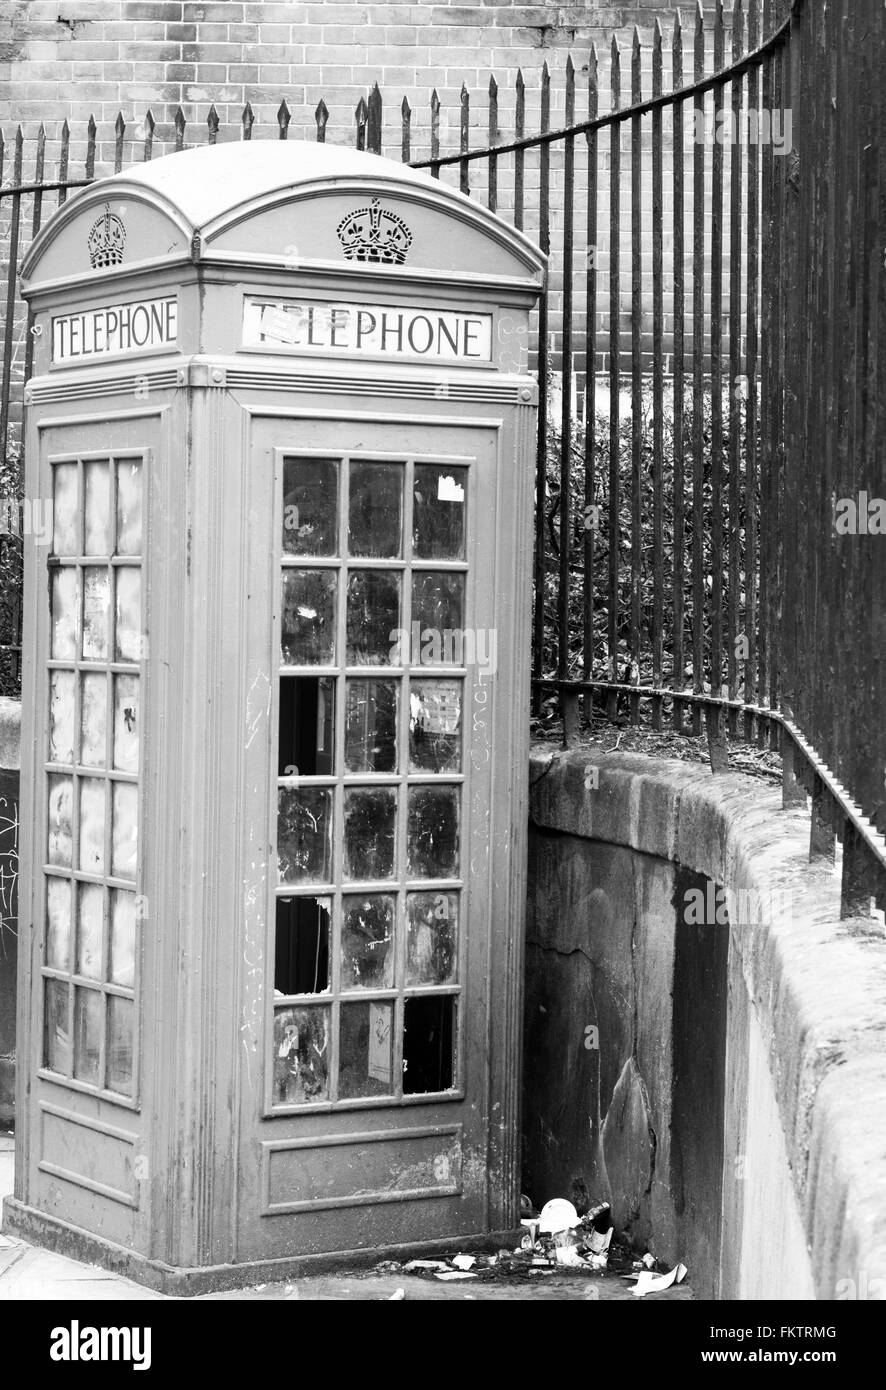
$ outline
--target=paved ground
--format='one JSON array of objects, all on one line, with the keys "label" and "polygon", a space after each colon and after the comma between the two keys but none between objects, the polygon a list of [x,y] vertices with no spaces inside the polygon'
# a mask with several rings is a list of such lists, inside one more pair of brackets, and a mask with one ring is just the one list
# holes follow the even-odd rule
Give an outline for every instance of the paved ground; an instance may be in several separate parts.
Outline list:
[{"label": "paved ground", "polygon": [[[263,1285],[239,1291],[205,1296],[206,1300],[305,1300],[342,1301],[437,1300],[628,1301],[636,1303],[626,1282],[613,1276],[570,1276],[558,1273],[534,1275],[532,1284],[488,1284],[472,1280],[440,1282],[394,1272],[381,1274],[346,1273]],[[134,1282],[0,1234],[0,1301],[33,1300],[163,1300],[165,1296],[146,1289]],[[0,1200],[13,1190],[13,1140],[0,1132]],[[685,1286],[652,1296],[654,1300],[684,1301],[692,1299],[691,1290]]]}]

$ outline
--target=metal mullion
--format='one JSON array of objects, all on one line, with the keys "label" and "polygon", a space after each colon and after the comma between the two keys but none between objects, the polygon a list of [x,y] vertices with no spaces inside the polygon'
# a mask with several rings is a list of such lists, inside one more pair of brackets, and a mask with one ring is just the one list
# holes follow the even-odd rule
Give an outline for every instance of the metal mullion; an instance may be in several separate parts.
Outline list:
[{"label": "metal mullion", "polygon": [[332,911],[330,915],[330,967],[329,1015],[330,1019],[328,1072],[329,1100],[334,1103],[338,1099],[339,1073],[341,951],[343,862],[344,858],[344,775],[347,684],[347,627],[348,527],[350,480],[350,454],[344,454],[340,460],[338,534],[337,586],[338,606],[336,617],[336,699],[334,741],[333,829],[332,894]]},{"label": "metal mullion", "polygon": [[[74,1080],[75,1035],[74,988],[73,980],[77,954],[79,933],[78,920],[79,897],[74,874],[79,861],[80,778],[76,775],[76,762],[71,771],[72,793],[71,824],[71,899],[72,903],[71,940],[69,956],[69,996],[68,1007],[70,1050],[69,1077]],[[83,644],[84,620],[84,572],[82,562],[77,560],[77,626],[75,644],[74,720],[75,760],[80,751],[81,729],[81,684],[80,663]],[[79,455],[76,460],[77,472],[77,501],[76,505],[77,549],[82,557],[85,538],[85,481],[83,460]]]},{"label": "metal mullion", "polygon": [[[394,1008],[394,1030],[392,1060],[394,1071],[394,1095],[402,1101],[404,1077],[405,991],[407,924],[407,872],[410,697],[412,678],[411,661],[406,659],[401,678],[399,721],[400,756],[398,760],[399,769],[397,859],[398,880],[395,947],[395,982],[397,993]],[[413,557],[415,458],[411,455],[406,462],[403,513],[403,552],[405,571],[401,601],[401,625],[404,631],[412,634],[412,575],[416,567]],[[413,656],[410,649],[406,658]]]},{"label": "metal mullion", "polygon": [[276,883],[275,888],[275,898],[289,899],[296,897],[309,897],[330,896],[334,891],[334,883],[302,883],[296,884]]},{"label": "metal mullion", "polygon": [[290,569],[301,570],[326,569],[338,569],[341,563],[341,558],[283,554],[280,562],[282,570]]}]

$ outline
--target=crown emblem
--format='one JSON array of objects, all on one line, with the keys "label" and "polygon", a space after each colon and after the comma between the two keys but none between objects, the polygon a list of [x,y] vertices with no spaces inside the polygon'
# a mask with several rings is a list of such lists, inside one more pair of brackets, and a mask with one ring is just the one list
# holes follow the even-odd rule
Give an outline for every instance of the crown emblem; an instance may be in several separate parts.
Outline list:
[{"label": "crown emblem", "polygon": [[103,213],[96,221],[89,232],[87,240],[90,262],[93,270],[122,263],[126,234],[123,222],[119,216],[110,212],[109,204],[106,204]]},{"label": "crown emblem", "polygon": [[391,211],[381,208],[378,199],[373,198],[369,206],[354,211],[346,216],[338,226],[337,233],[345,255],[350,260],[374,264],[403,264],[412,243],[412,233],[405,221]]}]

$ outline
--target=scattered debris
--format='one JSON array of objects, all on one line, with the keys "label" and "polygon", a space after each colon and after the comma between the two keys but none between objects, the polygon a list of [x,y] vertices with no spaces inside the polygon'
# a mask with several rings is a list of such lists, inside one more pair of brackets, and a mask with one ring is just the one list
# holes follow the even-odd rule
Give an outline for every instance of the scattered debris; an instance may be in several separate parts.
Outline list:
[{"label": "scattered debris", "polygon": [[452,1259],[452,1263],[455,1268],[465,1271],[472,1269],[477,1263],[476,1257],[472,1255],[457,1255]]},{"label": "scattered debris", "polygon": [[552,1199],[546,1203],[541,1212],[538,1227],[539,1233],[545,1235],[554,1235],[559,1232],[575,1228],[579,1223],[579,1215],[572,1203],[564,1199]]},{"label": "scattered debris", "polygon": [[686,1277],[688,1270],[681,1262],[676,1267],[668,1273],[663,1275],[658,1275],[646,1270],[639,1275],[635,1287],[631,1290],[636,1297],[643,1297],[651,1293],[662,1292],[676,1284],[681,1284]]},{"label": "scattered debris", "polygon": [[436,1273],[435,1277],[442,1281],[452,1281],[457,1280],[472,1279],[478,1277],[472,1272],[456,1269]]},{"label": "scattered debris", "polygon": [[404,1288],[398,1288],[389,1298],[387,1301],[404,1301],[406,1297]]}]

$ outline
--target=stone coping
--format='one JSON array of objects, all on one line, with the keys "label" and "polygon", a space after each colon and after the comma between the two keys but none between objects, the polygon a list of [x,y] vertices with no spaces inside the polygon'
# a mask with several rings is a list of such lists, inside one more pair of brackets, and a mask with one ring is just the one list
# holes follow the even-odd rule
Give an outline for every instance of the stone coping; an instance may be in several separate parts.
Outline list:
[{"label": "stone coping", "polygon": [[530,755],[530,823],[538,828],[617,845],[680,863],[724,886],[733,946],[739,953],[744,979],[765,1039],[790,1165],[819,1299],[855,1297],[886,1300],[886,935],[877,919],[840,920],[840,879],[830,866],[808,862],[810,816],[802,808],[782,809],[781,791],[740,773],[713,776],[705,765],[583,748],[565,751],[535,744]]}]

